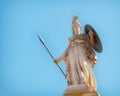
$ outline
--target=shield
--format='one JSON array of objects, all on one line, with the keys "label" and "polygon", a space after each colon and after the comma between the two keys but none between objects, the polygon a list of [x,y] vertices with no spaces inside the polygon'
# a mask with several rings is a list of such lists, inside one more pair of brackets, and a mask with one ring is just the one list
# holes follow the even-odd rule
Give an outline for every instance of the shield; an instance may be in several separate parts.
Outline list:
[{"label": "shield", "polygon": [[[85,24],[84,30],[86,34],[88,42],[89,42],[91,46],[96,52],[101,53],[102,51],[103,50],[101,41],[97,33],[91,26],[87,24],[86,26]],[[90,37],[90,33],[91,31],[92,35]],[[94,43],[93,45],[91,41],[95,42]]]}]

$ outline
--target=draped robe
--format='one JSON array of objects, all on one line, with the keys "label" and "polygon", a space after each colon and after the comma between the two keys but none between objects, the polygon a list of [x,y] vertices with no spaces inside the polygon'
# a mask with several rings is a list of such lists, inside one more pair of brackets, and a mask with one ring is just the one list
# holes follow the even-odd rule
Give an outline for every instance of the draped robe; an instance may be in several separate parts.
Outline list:
[{"label": "draped robe", "polygon": [[68,85],[86,84],[87,84],[92,87],[96,87],[96,83],[91,67],[91,65],[89,64],[93,63],[89,60],[96,58],[94,57],[96,56],[94,52],[90,47],[86,39],[86,35],[84,34],[80,34],[78,35],[74,35],[74,36],[69,38],[68,46],[64,53],[63,54],[59,59],[60,60],[64,60],[66,65],[66,78]]}]

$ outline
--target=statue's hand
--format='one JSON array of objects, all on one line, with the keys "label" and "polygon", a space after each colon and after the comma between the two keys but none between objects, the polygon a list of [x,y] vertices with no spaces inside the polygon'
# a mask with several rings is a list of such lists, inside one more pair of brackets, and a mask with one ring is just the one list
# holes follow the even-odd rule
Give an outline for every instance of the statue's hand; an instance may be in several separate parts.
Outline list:
[{"label": "statue's hand", "polygon": [[59,60],[58,59],[54,59],[54,63],[57,64],[59,63]]}]

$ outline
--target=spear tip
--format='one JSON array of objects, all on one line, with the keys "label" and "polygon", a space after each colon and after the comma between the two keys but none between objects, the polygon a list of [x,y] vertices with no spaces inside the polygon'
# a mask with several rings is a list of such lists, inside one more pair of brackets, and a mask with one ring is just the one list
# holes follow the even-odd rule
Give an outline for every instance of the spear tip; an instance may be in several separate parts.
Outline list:
[{"label": "spear tip", "polygon": [[37,34],[38,37],[40,41],[44,44],[44,42],[42,38]]}]

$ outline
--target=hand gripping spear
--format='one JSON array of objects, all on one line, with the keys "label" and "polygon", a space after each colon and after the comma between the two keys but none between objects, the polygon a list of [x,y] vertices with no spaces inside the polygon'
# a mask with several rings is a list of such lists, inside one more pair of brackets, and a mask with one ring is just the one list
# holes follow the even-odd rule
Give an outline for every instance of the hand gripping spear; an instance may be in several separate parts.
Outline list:
[{"label": "hand gripping spear", "polygon": [[[47,47],[44,42],[40,37],[37,33],[37,35],[40,41],[43,45],[53,60],[55,60],[53,56]],[[65,76],[65,74],[59,65],[57,64],[58,67],[64,76]]]}]

